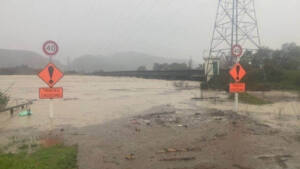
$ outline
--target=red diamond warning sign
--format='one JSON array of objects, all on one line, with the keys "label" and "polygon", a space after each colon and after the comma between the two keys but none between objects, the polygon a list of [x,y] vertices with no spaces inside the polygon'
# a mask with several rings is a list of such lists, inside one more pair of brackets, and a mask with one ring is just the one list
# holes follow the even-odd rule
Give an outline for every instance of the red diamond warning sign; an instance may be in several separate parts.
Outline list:
[{"label": "red diamond warning sign", "polygon": [[54,64],[50,63],[37,75],[51,88],[55,86],[54,85],[63,77],[63,74]]},{"label": "red diamond warning sign", "polygon": [[230,70],[229,74],[230,72],[230,74],[236,82],[239,82],[246,74],[246,72],[244,68],[238,63],[239,64],[234,65],[234,67]]}]

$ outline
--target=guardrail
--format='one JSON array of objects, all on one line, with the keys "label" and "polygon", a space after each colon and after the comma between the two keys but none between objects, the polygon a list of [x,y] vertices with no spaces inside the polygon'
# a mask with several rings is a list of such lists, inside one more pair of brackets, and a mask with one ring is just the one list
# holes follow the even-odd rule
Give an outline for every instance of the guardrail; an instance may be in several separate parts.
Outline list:
[{"label": "guardrail", "polygon": [[136,77],[150,79],[156,79],[175,80],[184,80],[201,81],[205,80],[204,71],[202,70],[179,70],[175,71],[125,71],[105,72],[98,72],[91,74],[93,75],[104,76],[108,76],[127,77]]},{"label": "guardrail", "polygon": [[29,106],[33,104],[33,101],[29,101],[29,102],[21,104],[16,105],[14,106],[8,107],[4,109],[0,110],[0,112],[3,112],[10,111],[10,115],[13,116],[14,114],[14,110],[17,109],[21,108],[22,109],[26,108],[26,109],[30,111],[30,107]]}]

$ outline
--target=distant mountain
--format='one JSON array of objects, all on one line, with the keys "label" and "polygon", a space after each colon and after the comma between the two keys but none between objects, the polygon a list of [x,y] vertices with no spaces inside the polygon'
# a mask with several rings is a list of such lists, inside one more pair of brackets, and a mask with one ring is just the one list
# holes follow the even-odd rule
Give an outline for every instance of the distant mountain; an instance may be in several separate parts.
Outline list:
[{"label": "distant mountain", "polygon": [[[44,57],[37,53],[31,51],[21,50],[16,50],[0,49],[0,68],[9,68],[21,66],[25,66],[24,65],[35,69],[39,69],[45,66],[48,62],[48,58]],[[56,60],[55,62],[59,64]]]},{"label": "distant mountain", "polygon": [[[151,70],[154,63],[171,63],[175,62],[180,63],[186,62],[186,60],[173,59],[148,55],[143,53],[133,52],[123,52],[121,53],[117,53],[109,56],[97,55],[84,55],[75,59],[67,66],[63,65],[58,61],[53,61],[61,70],[74,71],[88,73],[98,71],[122,71],[137,70],[141,66],[145,66]],[[31,51],[21,50],[16,50],[0,49],[0,68],[8,68],[17,69],[18,67],[25,68],[32,68],[38,70],[44,67],[48,62],[48,58],[45,57],[37,53]]]},{"label": "distant mountain", "polygon": [[186,62],[183,60],[166,58],[162,57],[153,56],[142,53],[134,52],[125,52],[121,53],[117,53],[113,55],[109,56],[105,56],[99,55],[98,56],[92,55],[85,55],[75,59],[73,61],[71,64],[71,69],[77,71],[83,72],[106,71],[121,71],[136,70],[140,66],[145,66],[149,69],[152,69],[153,64],[156,63],[162,63],[181,62],[179,63]]}]

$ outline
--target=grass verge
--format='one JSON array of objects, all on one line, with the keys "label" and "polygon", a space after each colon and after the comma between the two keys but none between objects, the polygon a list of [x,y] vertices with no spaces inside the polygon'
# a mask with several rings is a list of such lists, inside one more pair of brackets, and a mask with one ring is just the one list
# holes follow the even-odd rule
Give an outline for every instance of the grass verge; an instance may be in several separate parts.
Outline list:
[{"label": "grass verge", "polygon": [[41,148],[39,149],[35,152],[30,154],[23,152],[15,154],[0,154],[0,169],[77,169],[77,148],[78,147],[74,146],[69,147],[61,145],[57,145],[49,148]]},{"label": "grass verge", "polygon": [[[249,94],[250,93],[240,93],[239,96],[239,100],[243,103],[254,105],[260,105],[271,104],[271,102],[257,97]],[[229,98],[232,100],[234,100],[234,94],[231,94]]]}]

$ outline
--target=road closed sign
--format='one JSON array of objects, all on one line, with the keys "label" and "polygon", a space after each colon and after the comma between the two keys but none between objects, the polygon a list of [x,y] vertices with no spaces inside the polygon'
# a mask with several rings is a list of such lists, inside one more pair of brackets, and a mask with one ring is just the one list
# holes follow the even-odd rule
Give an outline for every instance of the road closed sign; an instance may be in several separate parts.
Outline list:
[{"label": "road closed sign", "polygon": [[39,91],[39,98],[42,99],[58,99],[63,98],[63,88],[61,87],[57,87],[59,88],[40,88]]},{"label": "road closed sign", "polygon": [[242,93],[246,91],[246,87],[245,83],[230,83],[229,89],[230,87],[230,93]]}]

